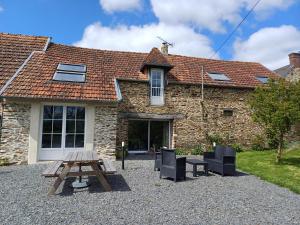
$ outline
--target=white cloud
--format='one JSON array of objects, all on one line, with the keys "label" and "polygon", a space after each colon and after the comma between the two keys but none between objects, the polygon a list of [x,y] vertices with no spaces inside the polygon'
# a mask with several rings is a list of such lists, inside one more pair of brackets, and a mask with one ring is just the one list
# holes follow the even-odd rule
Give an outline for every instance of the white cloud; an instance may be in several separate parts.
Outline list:
[{"label": "white cloud", "polygon": [[[187,24],[191,24],[199,28],[205,28],[215,32],[225,32],[224,23],[236,24],[240,19],[241,10],[244,9],[249,10],[257,0],[209,0],[211,1],[203,0],[188,0],[190,1],[182,0],[150,0],[155,14],[159,19],[162,22],[173,24],[177,24],[182,23]],[[296,0],[262,0],[256,8],[255,12],[259,17],[259,15],[268,13],[275,9],[284,9],[291,5]]]},{"label": "white cloud", "polygon": [[275,69],[288,64],[289,63],[288,56],[289,53],[300,50],[300,30],[293,26],[289,25],[283,25],[279,27],[270,27],[261,29],[254,33],[246,40],[237,40],[234,45],[234,60],[255,61],[260,62],[270,69]]},{"label": "white cloud", "polygon": [[167,25],[163,23],[154,24],[150,24],[142,26],[120,26],[112,28],[103,26],[99,23],[95,23],[88,26],[85,30],[82,39],[73,45],[84,47],[104,49],[129,51],[148,52],[154,47],[159,47],[161,41],[156,38],[160,36],[171,42],[175,42],[175,46],[168,51],[172,54],[180,54],[201,57],[208,57],[214,53],[209,39],[205,36],[196,32],[190,27],[183,25]]},{"label": "white cloud", "polygon": [[141,4],[140,0],[100,0],[99,2],[102,8],[106,11],[110,13],[117,11],[127,11],[136,9],[140,9],[141,5]]},{"label": "white cloud", "polygon": [[[255,9],[256,12],[265,11],[276,9],[286,9],[292,4],[296,1],[294,0],[261,0]],[[247,4],[247,8],[249,9],[255,4],[257,0],[245,0],[246,4]]]},{"label": "white cloud", "polygon": [[3,6],[0,5],[0,12],[3,12],[4,10]]}]

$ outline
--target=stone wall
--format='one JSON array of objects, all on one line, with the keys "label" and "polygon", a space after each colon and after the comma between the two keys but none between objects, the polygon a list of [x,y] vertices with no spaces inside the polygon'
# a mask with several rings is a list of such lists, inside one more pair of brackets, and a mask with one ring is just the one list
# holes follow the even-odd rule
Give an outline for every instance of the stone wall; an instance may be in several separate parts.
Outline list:
[{"label": "stone wall", "polygon": [[291,72],[291,73],[287,75],[286,79],[289,81],[295,82],[300,81],[300,68],[294,68]]},{"label": "stone wall", "polygon": [[[151,106],[149,96],[149,83],[120,81],[120,87],[123,98],[118,107],[119,114],[126,112],[152,113],[159,114],[184,114],[184,119],[175,119],[173,122],[173,139],[174,147],[192,147],[201,144],[207,144],[206,134],[210,133],[219,134],[233,143],[238,143],[248,146],[254,137],[262,133],[261,128],[254,123],[251,118],[248,106],[246,101],[251,89],[218,88],[208,87],[204,87],[204,100],[202,104],[201,99],[201,86],[170,84],[165,89],[165,106]],[[127,141],[127,120],[119,117],[118,122],[117,146],[119,147],[122,140]],[[233,110],[233,116],[223,116],[223,109],[229,109]]]},{"label": "stone wall", "polygon": [[94,148],[98,153],[101,157],[113,159],[115,159],[116,141],[117,116],[116,106],[96,106],[95,111],[95,123],[94,144]]},{"label": "stone wall", "polygon": [[0,146],[0,158],[8,158],[11,163],[23,163],[27,162],[29,138],[30,120],[30,109],[31,105],[22,103],[6,103],[4,106],[3,113],[2,130]]}]

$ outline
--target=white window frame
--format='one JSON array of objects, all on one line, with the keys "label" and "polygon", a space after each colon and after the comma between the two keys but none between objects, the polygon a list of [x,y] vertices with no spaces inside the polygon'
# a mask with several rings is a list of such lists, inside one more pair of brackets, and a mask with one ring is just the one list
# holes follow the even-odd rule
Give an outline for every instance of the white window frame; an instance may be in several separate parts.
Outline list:
[{"label": "white window frame", "polygon": [[[72,151],[81,151],[85,149],[87,137],[86,136],[87,132],[87,128],[86,105],[80,104],[66,104],[54,103],[48,102],[50,103],[42,103],[41,105],[41,109],[39,131],[40,129],[39,136],[39,143],[40,155],[42,150],[42,152],[47,152],[51,153],[60,152],[64,154],[65,154]],[[62,121],[63,119],[62,130],[62,135],[61,148],[42,148],[42,143],[43,125],[44,105],[55,106],[62,106],[63,108],[63,116]],[[73,148],[65,147],[66,126],[66,112],[67,112],[66,108],[70,106],[73,107],[84,107],[85,109],[85,117],[84,122],[85,120],[84,129],[84,146],[79,148]]]},{"label": "white window frame", "polygon": [[[154,69],[150,69],[149,80],[150,78],[150,99],[151,105],[155,105],[160,106],[164,105],[164,71],[162,69],[152,68]],[[152,96],[152,89],[157,87],[152,87],[152,73],[155,72],[159,72],[161,76],[160,75],[161,79],[160,96]]]}]

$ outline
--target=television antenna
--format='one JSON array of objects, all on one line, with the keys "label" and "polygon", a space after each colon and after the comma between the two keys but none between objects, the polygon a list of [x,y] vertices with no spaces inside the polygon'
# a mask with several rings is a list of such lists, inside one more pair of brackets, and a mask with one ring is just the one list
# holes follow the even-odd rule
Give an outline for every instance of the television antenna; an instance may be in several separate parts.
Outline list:
[{"label": "television antenna", "polygon": [[162,44],[165,44],[169,46],[174,47],[175,45],[175,43],[171,43],[162,38],[163,37],[157,36],[158,39],[162,41]]}]

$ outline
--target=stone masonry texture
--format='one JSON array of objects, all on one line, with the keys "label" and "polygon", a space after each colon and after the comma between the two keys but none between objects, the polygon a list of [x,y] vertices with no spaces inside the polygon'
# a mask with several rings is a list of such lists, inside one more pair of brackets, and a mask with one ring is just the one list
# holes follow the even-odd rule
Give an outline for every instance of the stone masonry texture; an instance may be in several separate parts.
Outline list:
[{"label": "stone masonry texture", "polygon": [[2,128],[0,148],[0,158],[6,158],[12,163],[26,163],[28,156],[29,135],[30,123],[30,110],[31,106],[30,104],[16,103],[6,103],[3,108],[3,115]]},{"label": "stone masonry texture", "polygon": [[[149,83],[121,81],[120,84],[123,100],[119,105],[118,110],[120,114],[126,112],[148,113],[161,114],[181,114],[185,117],[182,119],[175,119],[173,122],[172,147],[192,148],[200,144],[207,145],[206,134],[218,134],[231,143],[238,143],[245,146],[249,146],[253,138],[257,135],[263,134],[262,128],[254,123],[250,115],[250,111],[246,101],[253,89],[222,88],[204,87],[204,101],[201,103],[201,86],[176,84],[169,84],[165,89],[165,102],[164,106],[150,106]],[[120,147],[121,141],[127,142],[128,124],[127,118],[118,117],[117,147]],[[223,111],[228,109],[233,111],[233,116],[224,116]]]},{"label": "stone masonry texture", "polygon": [[96,106],[95,111],[95,122],[94,127],[95,125],[94,140],[94,148],[98,153],[100,156],[106,158],[111,159],[115,159],[116,141],[117,120],[117,116],[116,107],[110,106]]}]

